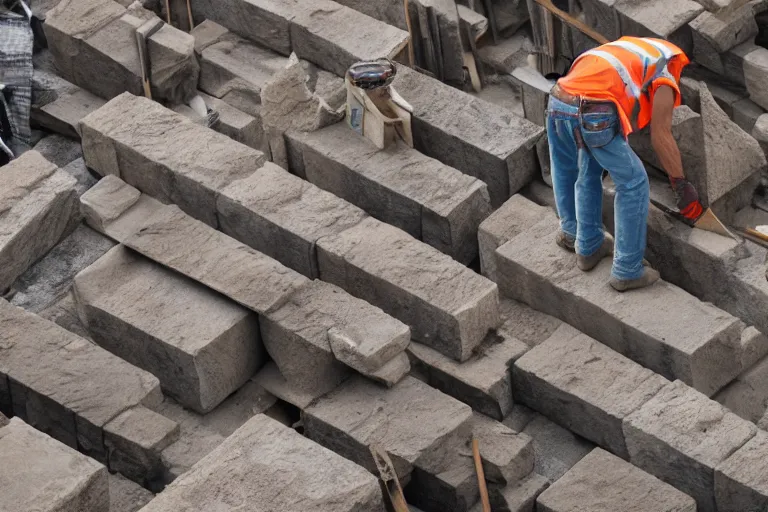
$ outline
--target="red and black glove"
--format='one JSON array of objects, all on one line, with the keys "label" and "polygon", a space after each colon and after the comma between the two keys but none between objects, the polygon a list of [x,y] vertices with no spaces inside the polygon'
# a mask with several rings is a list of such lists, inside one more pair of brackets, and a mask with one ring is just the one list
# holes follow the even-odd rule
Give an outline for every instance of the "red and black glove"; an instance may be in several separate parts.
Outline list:
[{"label": "red and black glove", "polygon": [[670,178],[671,185],[676,197],[677,206],[681,214],[687,219],[694,221],[700,217],[704,210],[699,200],[698,194],[695,188],[690,182],[683,178]]}]

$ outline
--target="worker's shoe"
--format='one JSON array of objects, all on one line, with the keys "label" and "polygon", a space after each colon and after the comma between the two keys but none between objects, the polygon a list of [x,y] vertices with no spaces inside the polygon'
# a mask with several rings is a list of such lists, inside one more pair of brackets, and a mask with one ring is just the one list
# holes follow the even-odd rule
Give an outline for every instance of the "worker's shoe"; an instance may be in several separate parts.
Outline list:
[{"label": "worker's shoe", "polygon": [[587,256],[577,255],[577,265],[580,270],[587,272],[592,270],[605,258],[612,255],[614,243],[613,238],[606,234],[606,235],[602,244],[592,255]]},{"label": "worker's shoe", "polygon": [[631,280],[620,280],[612,276],[609,282],[611,287],[620,292],[647,287],[659,280],[660,276],[659,272],[650,267],[645,267],[644,274],[639,278]]},{"label": "worker's shoe", "polygon": [[575,252],[575,238],[572,238],[563,231],[559,231],[556,237],[556,244],[560,247],[570,252]]}]

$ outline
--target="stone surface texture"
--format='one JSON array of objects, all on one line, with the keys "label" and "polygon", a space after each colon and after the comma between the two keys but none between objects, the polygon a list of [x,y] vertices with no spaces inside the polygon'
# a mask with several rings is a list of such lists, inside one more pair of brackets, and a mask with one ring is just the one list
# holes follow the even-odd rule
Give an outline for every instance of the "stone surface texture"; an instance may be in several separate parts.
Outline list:
[{"label": "stone surface texture", "polygon": [[768,447],[768,434],[761,430],[749,441],[716,467],[715,476],[715,497],[718,511],[759,510],[768,506],[768,486],[766,486],[766,476],[768,469],[766,454]]}]

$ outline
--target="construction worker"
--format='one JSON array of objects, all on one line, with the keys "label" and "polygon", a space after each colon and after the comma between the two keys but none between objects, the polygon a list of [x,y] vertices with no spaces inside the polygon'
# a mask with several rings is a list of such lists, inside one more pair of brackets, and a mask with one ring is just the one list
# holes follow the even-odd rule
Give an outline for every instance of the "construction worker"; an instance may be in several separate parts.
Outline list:
[{"label": "construction worker", "polygon": [[[681,49],[666,41],[651,38],[624,37],[587,52],[577,58],[566,75],[558,80],[551,92],[547,114],[547,128],[550,151],[552,179],[561,228],[556,241],[560,247],[577,253],[577,265],[584,271],[592,270],[605,256],[614,255],[610,285],[619,292],[649,286],[659,279],[658,271],[644,265],[649,197],[649,181],[642,163],[626,139],[632,131],[650,125],[652,145],[675,191],[678,208],[683,215],[692,220],[698,218],[703,210],[694,187],[685,179],[679,150],[671,132],[673,109],[680,104],[679,76],[689,60]],[[607,170],[615,185],[615,243],[604,233],[602,221],[602,170]]]}]

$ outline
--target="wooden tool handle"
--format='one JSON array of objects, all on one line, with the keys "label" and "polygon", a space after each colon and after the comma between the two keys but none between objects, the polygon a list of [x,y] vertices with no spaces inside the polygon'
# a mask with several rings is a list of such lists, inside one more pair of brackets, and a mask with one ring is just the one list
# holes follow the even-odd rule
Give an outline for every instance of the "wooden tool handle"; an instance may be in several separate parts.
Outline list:
[{"label": "wooden tool handle", "polygon": [[479,450],[479,443],[477,439],[472,439],[472,449],[475,467],[477,475],[483,512],[491,512],[490,502],[481,458]]},{"label": "wooden tool handle", "polygon": [[581,21],[558,8],[553,4],[551,0],[533,0],[538,4],[547,10],[567,24],[577,29],[595,41],[601,44],[609,43],[610,41],[602,35]]},{"label": "wooden tool handle", "polygon": [[755,237],[760,239],[766,242],[768,242],[768,235],[766,235],[759,231],[750,228],[746,228],[744,231],[748,234]]}]

